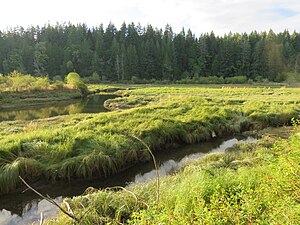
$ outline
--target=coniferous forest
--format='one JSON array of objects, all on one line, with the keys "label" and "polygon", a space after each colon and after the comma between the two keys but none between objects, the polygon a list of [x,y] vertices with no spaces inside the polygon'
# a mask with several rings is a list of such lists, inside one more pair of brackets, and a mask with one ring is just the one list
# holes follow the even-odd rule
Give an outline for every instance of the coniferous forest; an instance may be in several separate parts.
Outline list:
[{"label": "coniferous forest", "polygon": [[184,79],[194,79],[211,76],[226,78],[236,76],[244,76],[248,79],[256,81],[262,80],[277,81],[285,80],[287,72],[299,73],[300,67],[300,33],[285,31],[276,34],[272,30],[264,32],[238,33],[231,33],[218,36],[213,33],[195,34],[190,30],[174,33],[170,25],[166,25],[164,29],[158,29],[149,25],[145,27],[131,23],[122,25],[118,30],[112,22],[106,27],[101,26],[90,28],[83,24],[74,25],[66,22],[66,24],[46,25],[42,27],[30,27],[26,29],[20,27],[0,32],[0,73],[7,74],[15,70],[24,73],[40,76],[48,76],[52,79],[58,75],[63,76],[71,71],[75,71],[83,77],[92,77],[104,81],[119,82],[133,80],[161,80],[174,81]]}]

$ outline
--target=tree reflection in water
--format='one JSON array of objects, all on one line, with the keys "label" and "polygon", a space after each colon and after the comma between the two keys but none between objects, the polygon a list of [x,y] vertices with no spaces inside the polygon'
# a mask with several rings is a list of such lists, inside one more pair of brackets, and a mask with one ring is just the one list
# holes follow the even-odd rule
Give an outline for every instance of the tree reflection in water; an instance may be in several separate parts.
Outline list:
[{"label": "tree reflection in water", "polygon": [[105,100],[117,97],[113,95],[94,95],[88,97],[81,100],[77,100],[64,102],[53,102],[53,103],[34,106],[29,106],[25,108],[14,109],[4,110],[0,111],[0,122],[3,121],[26,120],[30,120],[46,118],[52,117],[60,115],[65,115],[81,113],[91,113],[106,112],[107,110],[103,105]]}]

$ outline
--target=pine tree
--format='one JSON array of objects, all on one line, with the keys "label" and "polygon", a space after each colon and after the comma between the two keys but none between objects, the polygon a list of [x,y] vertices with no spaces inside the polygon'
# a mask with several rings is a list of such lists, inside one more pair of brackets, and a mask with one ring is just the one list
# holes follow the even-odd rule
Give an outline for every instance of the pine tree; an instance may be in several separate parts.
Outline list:
[{"label": "pine tree", "polygon": [[34,61],[35,75],[41,76],[46,75],[47,75],[46,68],[47,64],[48,56],[46,52],[46,42],[39,42],[35,45],[34,56]]},{"label": "pine tree", "polygon": [[244,75],[248,77],[249,79],[250,75],[251,57],[251,47],[248,38],[245,36],[241,41],[239,44],[240,50],[240,54],[239,59],[240,63],[239,68],[239,75]]},{"label": "pine tree", "polygon": [[126,59],[125,74],[125,80],[131,80],[132,77],[139,77],[139,68],[138,64],[139,64],[137,52],[135,46],[134,46],[130,44],[127,49]]},{"label": "pine tree", "polygon": [[254,79],[257,77],[262,77],[267,78],[266,72],[266,68],[264,54],[264,42],[265,41],[261,40],[257,42],[256,43],[252,52],[252,60],[250,73],[252,78]]}]

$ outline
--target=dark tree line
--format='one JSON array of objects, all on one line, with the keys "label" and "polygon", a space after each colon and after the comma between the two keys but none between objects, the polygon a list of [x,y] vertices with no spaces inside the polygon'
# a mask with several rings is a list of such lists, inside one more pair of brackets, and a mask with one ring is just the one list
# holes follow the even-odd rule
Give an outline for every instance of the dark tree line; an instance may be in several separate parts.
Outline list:
[{"label": "dark tree line", "polygon": [[48,75],[51,79],[56,75],[65,75],[71,71],[75,71],[84,77],[99,74],[102,80],[113,81],[123,81],[135,79],[155,80],[169,80],[173,81],[181,79],[209,76],[229,77],[242,75],[252,79],[263,78],[274,81],[284,80],[284,73],[288,71],[299,72],[300,56],[300,34],[296,32],[290,33],[286,31],[276,34],[272,31],[259,33],[255,31],[249,34],[230,33],[224,36],[216,36],[213,32],[203,34],[197,37],[189,29],[186,33],[183,29],[179,34],[173,33],[171,26],[167,25],[164,29],[156,29],[149,25],[145,27],[132,23],[127,25],[124,23],[119,30],[111,23],[105,28],[101,25],[96,28],[89,28],[84,24],[75,25],[67,24],[47,25],[43,27],[31,27],[27,29],[20,27],[8,31],[0,32],[0,73],[7,74],[14,70],[39,76]]}]

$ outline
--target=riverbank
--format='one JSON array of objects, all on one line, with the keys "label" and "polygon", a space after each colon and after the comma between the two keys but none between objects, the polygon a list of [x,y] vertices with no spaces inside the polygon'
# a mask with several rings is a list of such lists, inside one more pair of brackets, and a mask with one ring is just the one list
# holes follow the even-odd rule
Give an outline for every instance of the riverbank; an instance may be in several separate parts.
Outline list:
[{"label": "riverbank", "polygon": [[[94,190],[81,196],[63,200],[69,204],[73,214],[84,224],[206,224],[298,224],[300,219],[300,207],[299,200],[300,183],[299,179],[300,167],[299,163],[300,157],[300,135],[299,128],[295,127],[295,134],[286,139],[266,136],[255,143],[245,143],[236,145],[224,153],[211,154],[204,158],[190,163],[179,173],[160,179],[158,187],[156,181],[146,184],[134,186],[127,189],[110,188],[103,190]],[[73,220],[61,213],[55,218],[46,220],[44,224],[73,224]],[[62,205],[66,209],[65,204]]]},{"label": "riverbank", "polygon": [[[69,183],[55,184],[45,187],[38,186],[38,191],[41,193],[47,194],[57,201],[57,203],[61,204],[64,197],[72,197],[80,195],[89,187],[105,189],[105,188],[119,186],[125,187],[129,185],[134,185],[140,183],[148,182],[156,178],[156,173],[152,161],[141,163],[123,172],[107,178],[106,180],[97,180],[97,179],[81,181],[72,181]],[[171,174],[179,170],[191,160],[203,157],[206,155],[211,153],[222,152],[231,147],[236,143],[254,142],[258,140],[256,138],[240,135],[232,137],[214,139],[212,142],[203,142],[198,144],[183,146],[177,149],[171,149],[157,153],[155,156],[160,176],[161,177]],[[40,212],[43,212],[44,218],[50,218],[54,215],[58,215],[58,208],[50,204],[44,204],[45,200],[40,199],[35,193],[29,190],[21,193],[14,193],[1,196],[0,207],[0,225],[2,220],[9,224],[17,222],[24,224],[30,224],[40,219]]]},{"label": "riverbank", "polygon": [[[122,94],[130,96],[121,98],[152,99],[142,106],[122,111],[94,114],[71,115],[31,121],[5,122],[0,123],[0,166],[0,193],[9,193],[22,186],[18,178],[19,174],[31,183],[40,182],[44,183],[80,179],[100,178],[104,179],[140,162],[151,159],[143,145],[132,137],[136,136],[143,140],[154,153],[175,146],[196,143],[218,137],[239,133],[246,130],[259,129],[269,126],[280,126],[290,124],[291,118],[298,116],[300,111],[299,98],[300,90],[289,88],[229,88],[151,87],[132,90],[124,90]],[[121,101],[117,97],[114,101]]]},{"label": "riverbank", "polygon": [[73,89],[65,89],[61,90],[51,90],[39,91],[35,91],[27,92],[29,91],[21,92],[0,92],[0,110],[3,111],[13,109],[21,109],[25,107],[32,106],[37,106],[46,105],[50,103],[57,103],[74,99],[77,99],[82,97],[81,93],[77,90]]}]

